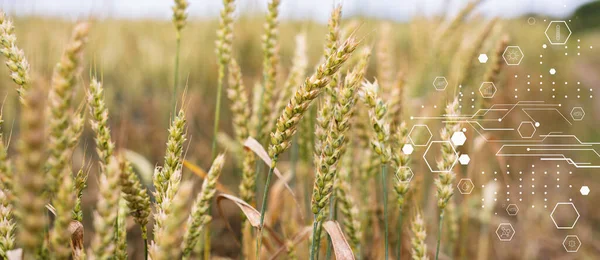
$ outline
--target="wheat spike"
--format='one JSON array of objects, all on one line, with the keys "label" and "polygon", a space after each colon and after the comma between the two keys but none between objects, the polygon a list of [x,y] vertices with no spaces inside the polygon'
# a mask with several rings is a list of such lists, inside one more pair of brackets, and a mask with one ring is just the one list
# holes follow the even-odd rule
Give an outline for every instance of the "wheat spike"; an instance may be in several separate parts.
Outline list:
[{"label": "wheat spike", "polygon": [[82,222],[83,221],[83,217],[82,202],[83,191],[87,186],[87,180],[89,175],[89,171],[82,169],[80,169],[75,176],[75,180],[74,181],[76,198],[75,205],[73,210],[72,219]]},{"label": "wheat spike", "polygon": [[116,246],[115,255],[116,259],[127,259],[127,227],[126,223],[127,215],[129,211],[126,200],[122,196],[119,200],[118,207],[118,212],[117,216],[115,240]]},{"label": "wheat spike", "polygon": [[114,152],[114,144],[111,139],[110,130],[108,123],[108,110],[105,103],[102,83],[93,78],[90,84],[87,95],[88,105],[91,117],[90,122],[91,127],[95,134],[96,150],[100,160],[100,166],[105,167],[109,164],[109,160]]},{"label": "wheat spike", "polygon": [[[443,169],[443,172],[438,173],[438,178],[434,181],[437,188],[438,207],[441,211],[445,209],[454,191],[453,182],[455,178],[455,175],[452,171],[452,167],[457,158],[457,156],[451,143],[447,142],[444,142],[441,149],[442,157],[437,163],[439,169]],[[460,124],[454,123],[447,123],[445,128],[443,128],[440,134],[442,140],[449,140],[454,132],[460,131]],[[451,116],[455,116],[459,115],[458,108],[458,99],[455,99],[446,109],[446,115]]]},{"label": "wheat spike", "polygon": [[42,248],[44,241],[44,229],[46,225],[45,209],[46,199],[45,193],[39,192],[44,190],[46,184],[46,180],[43,169],[46,155],[45,150],[45,127],[44,120],[38,116],[43,113],[44,105],[44,94],[38,89],[30,90],[23,98],[23,112],[21,121],[22,129],[20,142],[18,146],[19,156],[17,159],[17,183],[15,186],[18,200],[15,204],[19,224],[18,229],[18,241],[24,252],[24,259],[33,259],[38,251]]},{"label": "wheat spike", "polygon": [[425,260],[429,259],[427,255],[427,246],[425,242],[426,240],[426,233],[425,222],[421,214],[422,213],[417,212],[414,219],[411,224],[411,228],[413,235],[411,242],[412,247],[411,251],[413,260]]},{"label": "wheat spike", "polygon": [[127,203],[128,212],[132,215],[136,223],[140,226],[142,233],[142,238],[147,240],[147,226],[150,213],[150,199],[146,189],[142,185],[139,179],[133,170],[129,162],[125,158],[120,158],[120,184],[124,199]]},{"label": "wheat spike", "polygon": [[186,10],[190,3],[186,0],[174,0],[175,5],[172,7],[173,15],[172,20],[176,28],[177,32],[178,35],[185,26],[188,15]]},{"label": "wheat spike", "polygon": [[224,155],[220,154],[215,159],[202,186],[202,190],[198,195],[193,206],[189,217],[187,221],[187,228],[184,237],[182,248],[184,257],[189,257],[189,256],[200,237],[202,229],[211,221],[211,217],[208,212],[210,208],[210,203],[216,192],[216,183],[221,173],[224,162]]},{"label": "wheat spike", "polygon": [[184,110],[180,109],[179,113],[171,123],[168,131],[169,133],[166,150],[164,167],[154,176],[154,185],[156,190],[155,195],[157,205],[161,205],[164,198],[167,197],[170,201],[177,192],[180,179],[174,177],[181,175],[174,175],[174,172],[181,171],[183,150],[183,145],[186,140],[185,132],[186,126],[186,122]]},{"label": "wheat spike", "polygon": [[0,257],[7,260],[7,252],[14,248],[14,241],[15,237],[14,233],[15,227],[15,223],[13,219],[13,212],[11,203],[9,199],[4,192],[0,190]]},{"label": "wheat spike", "polygon": [[[70,223],[72,220],[72,213],[75,203],[75,195],[72,175],[68,174],[67,175],[63,175],[59,185],[57,194],[53,204],[56,212],[53,228],[50,232],[49,237],[51,251],[50,252],[52,259],[69,259],[71,255],[71,248],[70,244],[71,240],[71,233],[68,228]],[[70,167],[65,166],[69,171],[70,174]]]},{"label": "wheat spike", "polygon": [[320,93],[323,88],[327,85],[330,80],[331,76],[335,74],[341,65],[349,58],[351,54],[356,48],[358,44],[354,38],[350,37],[342,44],[337,52],[327,58],[325,62],[319,66],[315,74],[306,79],[304,83],[291,98],[288,104],[278,119],[275,131],[271,133],[271,144],[268,151],[271,158],[275,158],[284,151],[291,145],[291,138],[295,133],[300,120],[312,102]]},{"label": "wheat spike", "polygon": [[96,206],[96,212],[94,212],[94,225],[95,233],[91,243],[92,255],[97,259],[109,259],[116,251],[115,237],[116,231],[115,227],[117,219],[120,193],[119,180],[120,170],[116,158],[110,158],[107,167],[101,168],[102,172],[99,177],[99,197]]},{"label": "wheat spike", "polygon": [[261,129],[257,136],[259,141],[262,141],[273,127],[269,126],[270,116],[272,109],[271,105],[273,100],[277,77],[277,67],[279,63],[278,21],[280,0],[270,0],[268,4],[266,21],[264,26],[265,32],[262,38],[263,58],[263,75],[264,81],[262,97],[262,107],[261,116],[258,129]]},{"label": "wheat spike", "polygon": [[7,58],[6,65],[11,72],[10,76],[15,83],[19,86],[17,90],[22,102],[24,101],[25,93],[30,89],[30,77],[29,73],[30,67],[24,53],[16,44],[16,38],[12,21],[7,16],[4,12],[0,12],[0,52]]},{"label": "wheat spike", "polygon": [[150,247],[149,255],[151,259],[156,260],[179,259],[181,253],[180,246],[182,242],[183,234],[186,229],[186,220],[187,214],[186,205],[192,191],[193,184],[188,181],[182,183],[174,198],[163,197],[162,204],[155,215],[155,221],[156,219],[154,240]]},{"label": "wheat spike", "polygon": [[[70,111],[76,79],[81,70],[81,63],[83,48],[86,44],[89,27],[87,23],[79,23],[73,30],[70,41],[62,55],[60,62],[55,66],[52,78],[52,82],[49,94],[48,111],[50,120],[48,122],[49,133],[48,146],[49,156],[47,166],[50,177],[48,186],[51,196],[56,193],[60,182],[63,176],[69,174],[66,170],[67,166],[70,162],[72,151],[68,148],[72,147],[78,138],[83,125],[83,119],[76,116]],[[72,122],[70,118],[74,118]]]}]

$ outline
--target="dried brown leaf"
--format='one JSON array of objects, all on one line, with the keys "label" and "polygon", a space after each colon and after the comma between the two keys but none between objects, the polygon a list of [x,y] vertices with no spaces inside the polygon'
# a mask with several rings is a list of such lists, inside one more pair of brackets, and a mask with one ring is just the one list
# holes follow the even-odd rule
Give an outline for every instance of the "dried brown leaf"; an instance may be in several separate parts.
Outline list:
[{"label": "dried brown leaf", "polygon": [[326,221],[323,225],[324,228],[329,235],[331,239],[334,252],[337,260],[354,260],[355,258],[352,251],[350,246],[342,232],[342,231],[337,221]]},{"label": "dried brown leaf", "polygon": [[[183,164],[184,166],[191,171],[196,175],[203,179],[205,179],[207,175],[207,174],[203,169],[196,165],[184,159]],[[216,189],[219,191],[223,193],[233,193],[223,185],[219,182],[217,180]]]}]

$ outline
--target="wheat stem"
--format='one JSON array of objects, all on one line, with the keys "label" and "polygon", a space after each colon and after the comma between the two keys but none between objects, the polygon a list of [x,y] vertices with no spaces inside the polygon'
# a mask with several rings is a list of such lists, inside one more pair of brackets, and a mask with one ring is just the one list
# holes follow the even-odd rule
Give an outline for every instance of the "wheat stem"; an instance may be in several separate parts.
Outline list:
[{"label": "wheat stem", "polygon": [[384,237],[385,259],[387,260],[389,256],[389,252],[388,248],[389,226],[388,228],[389,222],[388,218],[387,187],[387,165],[382,163],[381,167],[381,171],[382,189],[383,197],[384,219]]},{"label": "wheat stem", "polygon": [[440,248],[440,244],[443,224],[444,214],[444,210],[443,208],[440,212],[439,219],[438,233],[437,236],[436,249],[435,260],[439,260],[438,259]]},{"label": "wheat stem", "polygon": [[272,162],[266,179],[264,191],[262,199],[261,210],[260,224],[257,239],[257,244],[256,259],[260,259],[260,251],[262,243],[262,239],[264,227],[264,220],[265,214],[267,207],[267,200],[271,178],[275,169],[277,161],[277,155],[275,155],[272,160]]}]

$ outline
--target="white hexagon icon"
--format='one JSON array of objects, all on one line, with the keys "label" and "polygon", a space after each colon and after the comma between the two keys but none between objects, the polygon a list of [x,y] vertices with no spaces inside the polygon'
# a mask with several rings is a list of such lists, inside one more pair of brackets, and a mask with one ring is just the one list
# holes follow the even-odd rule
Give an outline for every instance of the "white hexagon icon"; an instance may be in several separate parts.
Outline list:
[{"label": "white hexagon icon", "polygon": [[581,242],[577,235],[567,235],[564,240],[563,243],[563,247],[565,248],[566,252],[573,253],[578,251],[581,245]]},{"label": "white hexagon icon", "polygon": [[461,154],[458,159],[460,164],[463,165],[468,165],[470,161],[470,157],[466,154]]},{"label": "white hexagon icon", "polygon": [[467,178],[462,178],[457,185],[457,187],[460,193],[463,194],[471,194],[474,188],[474,185],[471,179]]},{"label": "white hexagon icon", "polygon": [[572,33],[566,21],[551,21],[546,29],[545,34],[549,42],[553,45],[565,45],[570,37]]},{"label": "white hexagon icon", "polygon": [[396,178],[399,182],[411,182],[411,181],[414,176],[414,174],[411,168],[407,166],[403,166],[399,168],[398,169],[395,174]]},{"label": "white hexagon icon", "polygon": [[574,121],[579,121],[583,120],[584,116],[585,116],[585,112],[582,107],[574,107],[571,112],[570,114]]},{"label": "white hexagon icon", "polygon": [[[431,131],[430,130],[427,125],[414,125],[411,129],[408,136],[411,142],[414,146],[428,146],[433,136]],[[419,136],[421,135],[426,135],[424,136]],[[423,138],[418,138],[420,137],[425,137]]]},{"label": "white hexagon icon", "polygon": [[509,204],[506,209],[507,212],[509,216],[516,216],[518,214],[519,210],[518,206],[515,204]]},{"label": "white hexagon icon", "polygon": [[560,202],[555,205],[553,210],[550,215],[551,218],[557,229],[573,229],[575,226],[580,216],[578,211],[572,202]]},{"label": "white hexagon icon", "polygon": [[[458,161],[458,154],[454,147],[450,141],[431,141],[423,155],[423,158],[431,172],[436,173],[444,172],[448,172],[452,170]],[[455,153],[454,160],[450,166],[449,164],[447,169],[439,169],[437,162],[439,158],[434,158],[430,163],[431,158],[427,158],[427,155],[435,150],[435,152],[441,151],[443,145],[446,145]],[[434,147],[432,150],[432,146]]]},{"label": "white hexagon icon", "polygon": [[482,63],[487,63],[488,59],[488,56],[485,54],[480,54],[478,58],[479,62]]},{"label": "white hexagon icon", "polygon": [[522,138],[528,139],[533,137],[535,133],[536,129],[533,123],[529,121],[523,121],[525,122],[521,122],[517,130],[519,134],[521,137]]},{"label": "white hexagon icon", "polygon": [[436,77],[434,81],[433,80],[433,85],[437,91],[441,91],[445,90],[448,84],[447,78],[439,76],[441,77]]},{"label": "white hexagon icon", "polygon": [[511,241],[515,234],[515,231],[511,223],[500,223],[496,231],[496,233],[500,241],[505,242]]},{"label": "white hexagon icon", "polygon": [[551,75],[555,75],[557,71],[556,70],[555,68],[551,68],[549,71],[549,72]]},{"label": "white hexagon icon", "polygon": [[580,193],[584,196],[585,196],[589,195],[590,191],[590,188],[587,186],[582,186],[580,189]]},{"label": "white hexagon icon", "polygon": [[479,90],[482,97],[488,99],[493,97],[497,91],[497,89],[494,83],[492,82],[483,82],[480,87]]},{"label": "white hexagon icon", "polygon": [[464,143],[466,142],[466,135],[461,131],[457,131],[456,133],[455,131],[451,137],[451,139],[452,143],[456,146],[460,146],[465,144]]},{"label": "white hexagon icon", "polygon": [[403,153],[408,155],[412,154],[413,150],[414,152],[414,147],[410,144],[404,144],[404,146],[402,148]]},{"label": "white hexagon icon", "polygon": [[522,51],[519,46],[507,46],[507,47],[502,55],[507,65],[511,66],[515,66],[520,64],[524,56],[523,52]]}]

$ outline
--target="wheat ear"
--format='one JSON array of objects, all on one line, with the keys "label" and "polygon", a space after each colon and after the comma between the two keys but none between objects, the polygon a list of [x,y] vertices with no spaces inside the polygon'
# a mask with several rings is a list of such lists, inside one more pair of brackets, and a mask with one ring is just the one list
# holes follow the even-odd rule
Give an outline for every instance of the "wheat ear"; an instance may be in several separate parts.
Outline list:
[{"label": "wheat ear", "polygon": [[277,67],[279,63],[279,59],[278,24],[278,20],[280,0],[270,0],[268,4],[266,21],[264,26],[265,32],[262,39],[263,57],[263,76],[264,80],[261,107],[259,119],[258,134],[258,140],[262,142],[268,134],[272,127],[269,126],[270,116],[272,109],[271,104],[273,100],[277,77]]},{"label": "wheat ear", "polygon": [[[49,154],[47,166],[49,175],[49,189],[51,196],[56,193],[60,182],[66,174],[70,176],[70,167],[66,167],[70,162],[72,152],[70,148],[75,141],[73,139],[77,140],[79,131],[83,127],[82,121],[70,111],[76,79],[81,70],[81,63],[83,48],[86,44],[89,27],[87,23],[79,23],[73,30],[70,42],[63,53],[60,61],[54,68],[49,96],[48,111],[50,119],[48,123],[49,133],[48,148]],[[71,128],[71,123],[75,123],[73,131],[66,131]],[[72,122],[71,118],[76,118]]]},{"label": "wheat ear", "polygon": [[13,217],[13,211],[12,207],[11,202],[4,192],[0,189],[0,257],[7,260],[7,252],[14,248],[14,241],[15,237],[14,233],[15,227],[15,223]]},{"label": "wheat ear", "polygon": [[116,245],[115,256],[116,259],[127,259],[127,226],[126,222],[127,218],[127,215],[129,211],[126,200],[121,196],[118,203],[118,209],[116,225],[115,242]]},{"label": "wheat ear", "polygon": [[412,254],[412,260],[425,260],[429,259],[427,255],[427,246],[425,242],[426,240],[426,233],[425,222],[420,212],[417,212],[411,224],[411,230],[413,234],[411,241],[412,249],[411,248]]},{"label": "wheat ear", "polygon": [[6,57],[6,65],[11,72],[10,76],[15,83],[19,86],[17,90],[22,102],[24,101],[25,93],[30,89],[30,77],[29,73],[30,67],[24,53],[16,44],[16,36],[14,32],[14,27],[12,22],[4,12],[0,12],[0,53]]},{"label": "wheat ear", "polygon": [[151,259],[156,260],[179,259],[181,253],[180,246],[182,242],[183,234],[186,229],[186,218],[188,214],[186,207],[187,202],[192,192],[193,184],[188,181],[182,184],[173,198],[164,197],[158,211],[155,215],[155,219],[160,225],[155,225],[155,231],[154,240],[149,251]]},{"label": "wheat ear", "polygon": [[[49,237],[50,247],[51,249],[50,254],[53,259],[69,259],[72,253],[70,244],[71,240],[71,233],[68,228],[70,223],[72,220],[72,211],[75,205],[75,196],[73,180],[72,176],[69,173],[61,176],[62,179],[58,187],[58,191],[53,205],[55,209],[56,215],[54,222],[53,228],[50,232]],[[70,171],[71,167],[65,166]]]},{"label": "wheat ear", "polygon": [[[440,247],[440,242],[445,210],[454,192],[453,183],[456,175],[452,172],[452,168],[457,158],[451,143],[449,141],[442,143],[441,154],[442,159],[437,162],[438,168],[444,170],[438,174],[438,178],[434,182],[437,189],[436,195],[438,199],[437,205],[440,213],[436,250],[436,260],[438,259]],[[444,140],[450,140],[451,135],[455,132],[460,130],[460,124],[454,123],[447,123],[445,128],[441,129],[440,137]],[[454,99],[452,103],[447,106],[446,111],[446,115],[451,116],[457,116],[459,113],[458,108],[458,99]]]},{"label": "wheat ear", "polygon": [[147,241],[147,226],[150,213],[150,199],[147,190],[142,185],[138,177],[133,170],[129,162],[125,158],[120,158],[120,180],[121,190],[123,194],[123,197],[127,203],[127,207],[129,210],[129,214],[132,215],[136,223],[140,226],[142,233],[142,238]]},{"label": "wheat ear", "polygon": [[18,228],[17,237],[19,244],[23,249],[24,259],[33,259],[43,246],[44,242],[44,229],[48,221],[45,215],[46,194],[39,192],[44,190],[46,184],[46,180],[43,169],[46,155],[45,150],[45,124],[43,119],[38,116],[43,113],[45,97],[40,89],[31,89],[23,98],[23,112],[21,122],[21,139],[18,146],[19,154],[17,161],[17,180],[18,185],[15,185],[18,200],[15,204],[19,224]]},{"label": "wheat ear", "polygon": [[155,195],[157,205],[161,205],[162,201],[165,197],[171,200],[177,191],[180,179],[174,173],[181,170],[182,164],[183,146],[186,139],[185,132],[186,126],[186,122],[184,110],[182,108],[172,122],[168,130],[169,134],[166,146],[167,146],[164,165],[154,177],[153,181],[156,190]]},{"label": "wheat ear", "polygon": [[95,134],[96,150],[100,160],[100,166],[105,167],[109,164],[109,160],[114,152],[114,144],[112,141],[108,124],[108,110],[105,103],[102,83],[93,78],[91,81],[87,94],[88,105],[91,117],[90,122],[91,127]]},{"label": "wheat ear", "polygon": [[189,257],[194,247],[199,240],[202,229],[211,221],[211,217],[209,213],[209,209],[211,205],[211,201],[216,192],[216,184],[222,170],[224,163],[224,155],[220,154],[215,159],[202,186],[202,190],[198,195],[193,206],[189,217],[187,221],[187,227],[182,245],[183,257]]},{"label": "wheat ear", "polygon": [[108,259],[113,256],[116,250],[115,238],[116,230],[115,228],[117,219],[120,190],[119,185],[119,168],[116,158],[109,158],[109,164],[101,168],[101,173],[99,177],[99,197],[96,206],[96,212],[94,212],[94,225],[95,233],[91,245],[92,251],[91,255],[98,259]]}]

